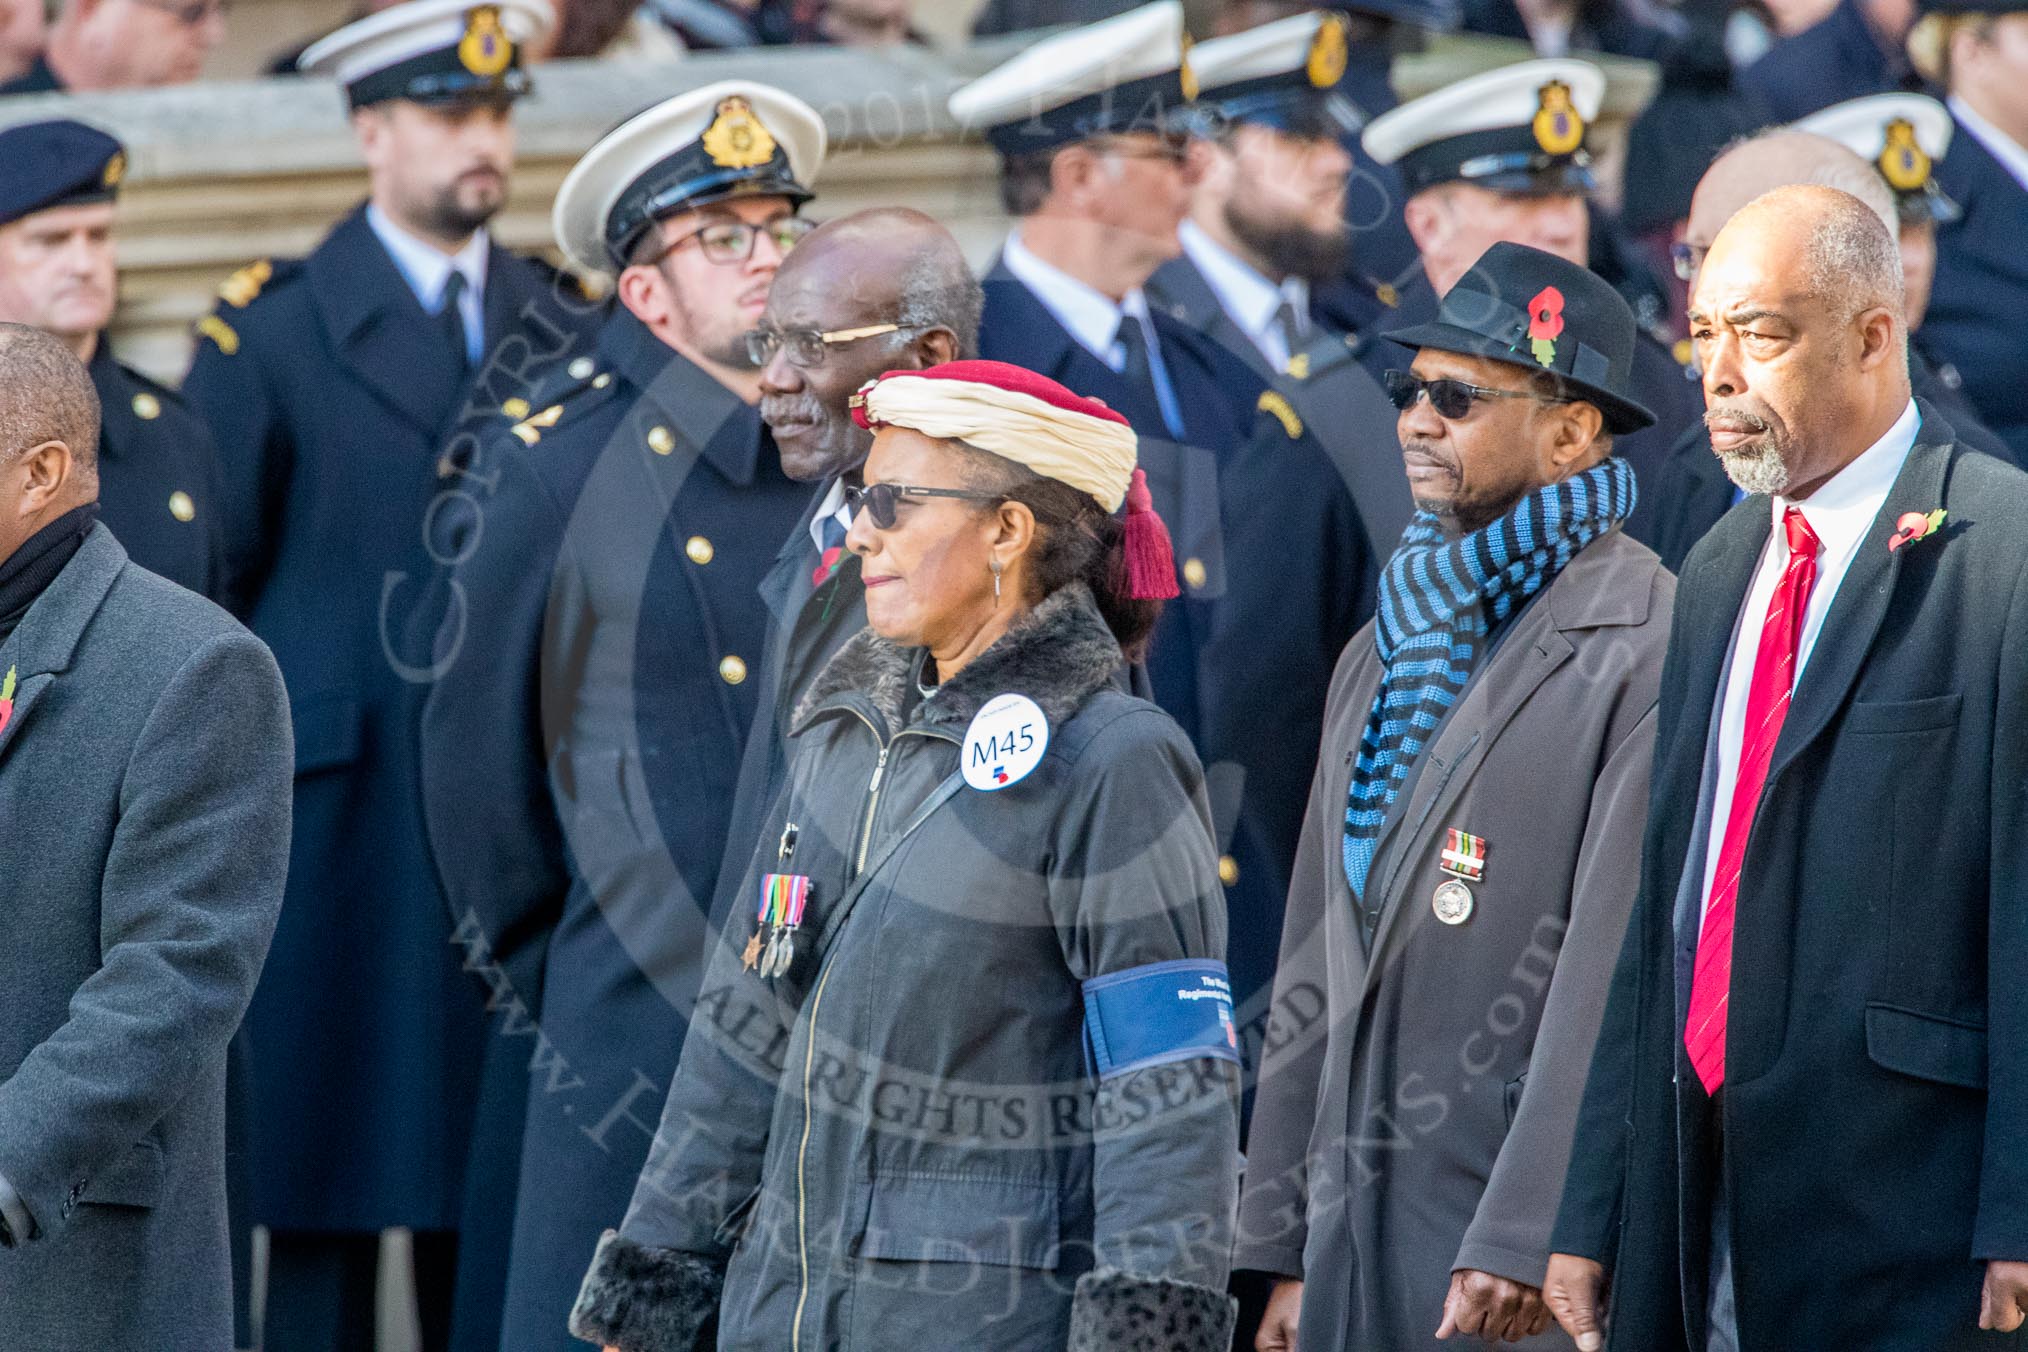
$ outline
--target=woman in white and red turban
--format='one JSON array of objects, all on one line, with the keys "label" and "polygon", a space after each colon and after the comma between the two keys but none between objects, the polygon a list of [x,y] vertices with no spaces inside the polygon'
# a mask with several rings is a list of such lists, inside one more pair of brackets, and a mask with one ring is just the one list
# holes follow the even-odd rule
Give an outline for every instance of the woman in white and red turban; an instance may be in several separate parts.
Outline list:
[{"label": "woman in white and red turban", "polygon": [[1150,506],[1125,419],[1052,381],[1008,365],[973,361],[884,376],[860,392],[856,414],[875,434],[847,543],[862,558],[870,625],[834,656],[795,714],[788,781],[746,876],[751,912],[733,916],[691,1026],[657,1140],[622,1230],[603,1241],[573,1319],[575,1332],[626,1352],[712,1346],[720,1352],[853,1347],[968,1352],[981,1348],[1227,1352],[1233,1333],[1226,1281],[1236,1195],[1238,1050],[1224,956],[1226,920],[1202,772],[1186,736],[1161,709],[1127,692],[1123,672],[1176,585],[1166,532]]}]

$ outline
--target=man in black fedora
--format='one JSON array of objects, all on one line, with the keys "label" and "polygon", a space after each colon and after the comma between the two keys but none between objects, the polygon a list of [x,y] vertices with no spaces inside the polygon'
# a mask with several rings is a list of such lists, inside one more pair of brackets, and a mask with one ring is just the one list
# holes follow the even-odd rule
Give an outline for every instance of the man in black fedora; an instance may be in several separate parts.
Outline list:
[{"label": "man in black fedora", "polygon": [[1445,297],[1432,322],[1386,336],[1414,356],[1386,372],[1417,515],[1382,573],[1377,620],[1352,640],[1336,671],[1291,894],[1253,1124],[1234,1267],[1278,1276],[1258,1348],[1312,1350],[1423,1347],[1456,1333],[1568,1347],[1539,1298],[1578,1102],[1633,895],[1633,863],[1645,818],[1656,700],[1675,584],[1651,552],[1619,532],[1636,490],[1614,439],[1653,420],[1630,392],[1636,318],[1611,285],[1576,264],[1519,244],[1491,247]]}]

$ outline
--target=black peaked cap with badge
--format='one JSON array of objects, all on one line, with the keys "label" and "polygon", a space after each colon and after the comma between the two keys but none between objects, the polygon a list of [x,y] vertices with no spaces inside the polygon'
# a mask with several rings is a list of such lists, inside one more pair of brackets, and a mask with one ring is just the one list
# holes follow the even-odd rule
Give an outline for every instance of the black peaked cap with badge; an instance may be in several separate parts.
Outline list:
[{"label": "black peaked cap with badge", "polygon": [[547,0],[496,0],[476,4],[468,0],[410,0],[351,23],[310,46],[296,63],[307,74],[330,76],[343,88],[353,110],[396,99],[432,104],[478,101],[509,102],[531,92],[531,81],[523,65],[523,47],[554,27],[554,12]]},{"label": "black peaked cap with badge", "polygon": [[1894,192],[1900,221],[1905,224],[1945,224],[1958,220],[1963,212],[1934,179],[1934,166],[1949,150],[1955,126],[1950,109],[1932,97],[1913,93],[1887,93],[1848,100],[1825,108],[1792,124],[1795,130],[1812,133],[1839,142],[1870,163]]},{"label": "black peaked cap with badge", "polygon": [[126,160],[120,141],[102,131],[76,120],[62,119],[22,124],[0,130],[0,163],[6,170],[0,177],[0,224],[7,224],[44,209],[114,200],[124,176]]},{"label": "black peaked cap with badge", "polygon": [[1458,81],[1376,117],[1361,134],[1362,146],[1380,164],[1396,166],[1410,195],[1447,182],[1464,182],[1498,192],[1521,195],[1590,192],[1594,186],[1586,140],[1589,125],[1597,118],[1606,90],[1606,75],[1597,65],[1570,57],[1519,62]]},{"label": "black peaked cap with badge", "polygon": [[1200,92],[1188,55],[1181,0],[1158,0],[1118,16],[1041,39],[1007,62],[951,94],[948,109],[965,130],[981,129],[999,154],[1010,157],[1051,150],[1083,140],[1132,132],[1168,133],[1188,130],[1188,107]]},{"label": "black peaked cap with badge", "polygon": [[1608,430],[1617,436],[1654,425],[1655,415],[1630,395],[1637,325],[1634,313],[1616,289],[1589,270],[1541,250],[1506,241],[1493,244],[1443,298],[1435,321],[1382,335],[1400,345],[1476,356],[1555,376],[1565,393],[1599,407]]},{"label": "black peaked cap with badge", "polygon": [[1189,114],[1192,132],[1211,136],[1236,124],[1257,125],[1291,137],[1335,140],[1358,132],[1366,117],[1339,88],[1350,61],[1350,28],[1343,14],[1315,10],[1206,42],[1191,50],[1190,62],[1202,91]]},{"label": "black peaked cap with badge", "polygon": [[723,81],[675,96],[637,114],[600,138],[572,169],[557,192],[552,215],[553,232],[567,259],[581,271],[616,273],[626,267],[635,244],[657,220],[672,213],[739,198],[782,196],[798,207],[814,197],[811,187],[828,147],[823,118],[801,98],[755,81]]}]

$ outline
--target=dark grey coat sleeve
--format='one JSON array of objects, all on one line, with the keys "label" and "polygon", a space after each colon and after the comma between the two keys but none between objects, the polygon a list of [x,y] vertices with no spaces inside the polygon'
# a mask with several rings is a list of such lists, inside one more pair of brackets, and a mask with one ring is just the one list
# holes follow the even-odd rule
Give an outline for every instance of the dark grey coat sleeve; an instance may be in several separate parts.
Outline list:
[{"label": "dark grey coat sleeve", "polygon": [[1647,816],[1657,714],[1652,706],[1612,753],[1596,782],[1574,876],[1569,922],[1561,943],[1520,1102],[1486,1188],[1452,1269],[1476,1269],[1539,1288],[1543,1281],[1586,1082],[1638,884],[1638,862]]},{"label": "dark grey coat sleeve", "polygon": [[206,1066],[220,1059],[250,1000],[278,917],[288,862],[293,764],[292,735],[280,673],[264,645],[236,629],[204,642],[165,686],[124,764],[118,816],[99,884],[101,965],[72,996],[66,1021],[32,1051],[0,1088],[0,1171],[18,1191],[44,1236],[67,1220],[87,1181],[119,1160],[177,1103]]},{"label": "dark grey coat sleeve", "polygon": [[[1238,1190],[1237,1061],[1203,1058],[1127,1071],[1100,1081],[1094,1112],[1094,1251],[1100,1268],[1079,1279],[1069,1340],[1072,1351],[1120,1346],[1139,1309],[1213,1331],[1205,1346],[1230,1337],[1231,1314],[1225,1294]],[[1143,708],[1119,716],[1081,753],[1075,796],[1059,819],[1051,901],[1069,970],[1080,981],[1157,962],[1225,956],[1226,920],[1201,769],[1181,732],[1158,710]]]},{"label": "dark grey coat sleeve", "polygon": [[1307,1234],[1308,1154],[1325,1067],[1330,985],[1324,933],[1329,894],[1324,881],[1341,852],[1343,804],[1330,802],[1337,758],[1363,725],[1364,711],[1346,709],[1353,673],[1372,646],[1354,641],[1340,656],[1327,705],[1323,739],[1293,871],[1284,921],[1269,1021],[1265,1030],[1239,1213],[1233,1267],[1300,1280]]}]

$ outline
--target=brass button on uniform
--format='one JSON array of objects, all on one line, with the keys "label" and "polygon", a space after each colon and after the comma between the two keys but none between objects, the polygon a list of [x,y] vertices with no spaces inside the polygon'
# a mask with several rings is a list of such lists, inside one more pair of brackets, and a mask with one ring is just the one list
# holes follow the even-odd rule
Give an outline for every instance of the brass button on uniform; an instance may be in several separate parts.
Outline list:
[{"label": "brass button on uniform", "polygon": [[1194,557],[1187,560],[1183,566],[1183,576],[1186,583],[1193,589],[1202,589],[1208,580],[1208,572],[1202,561]]},{"label": "brass button on uniform", "polygon": [[527,400],[519,397],[510,397],[501,404],[501,412],[508,418],[518,421],[526,418],[531,411],[531,407]]},{"label": "brass button on uniform", "polygon": [[747,678],[747,666],[741,658],[735,655],[727,655],[719,664],[719,674],[729,685],[738,685]]},{"label": "brass button on uniform", "polygon": [[588,356],[581,356],[571,361],[567,369],[569,376],[573,379],[584,379],[592,375],[595,365],[594,360]]},{"label": "brass button on uniform", "polygon": [[132,410],[136,416],[144,420],[152,420],[160,416],[161,406],[156,396],[147,392],[139,392],[134,395],[131,402]]},{"label": "brass button on uniform", "polygon": [[192,498],[186,491],[178,490],[170,495],[168,502],[169,511],[176,520],[187,523],[193,520],[195,515],[195,506]]},{"label": "brass button on uniform", "polygon": [[685,552],[690,561],[699,565],[709,564],[715,556],[715,551],[711,541],[700,535],[690,537],[686,543]]},{"label": "brass button on uniform", "polygon": [[1239,869],[1235,859],[1230,855],[1222,855],[1218,862],[1218,875],[1221,883],[1228,887],[1236,885],[1239,877]]},{"label": "brass button on uniform", "polygon": [[647,444],[656,454],[666,456],[673,452],[675,445],[673,435],[666,426],[656,425],[650,429],[646,435]]},{"label": "brass button on uniform", "polygon": [[600,373],[591,382],[594,389],[604,389],[610,384],[612,378],[610,373]]}]

